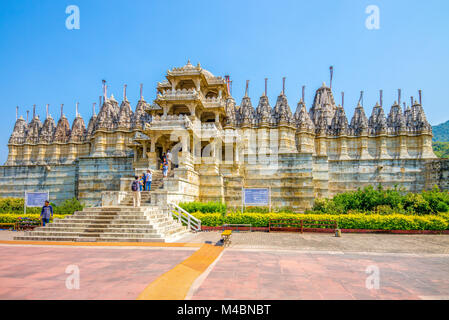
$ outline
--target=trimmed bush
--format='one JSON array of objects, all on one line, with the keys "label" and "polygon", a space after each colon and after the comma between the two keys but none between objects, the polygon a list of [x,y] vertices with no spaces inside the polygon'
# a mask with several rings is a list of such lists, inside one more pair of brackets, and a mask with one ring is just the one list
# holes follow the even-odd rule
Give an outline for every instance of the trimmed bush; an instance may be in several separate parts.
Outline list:
[{"label": "trimmed bush", "polygon": [[199,202],[187,202],[183,203],[179,203],[179,206],[183,209],[190,213],[192,212],[211,213],[217,213],[226,214],[227,210],[227,208],[226,204],[219,202],[209,202],[205,203]]},{"label": "trimmed bush", "polygon": [[422,215],[435,214],[439,212],[449,212],[449,193],[443,192],[436,186],[431,191],[424,191],[420,193],[407,193],[401,190],[396,187],[389,190],[384,190],[380,184],[376,189],[370,186],[351,192],[347,192],[335,195],[334,199],[316,199],[313,209],[310,213],[341,214],[347,214],[353,212],[361,212],[369,214],[376,213],[385,215],[393,213],[411,215]]},{"label": "trimmed bush", "polygon": [[[24,214],[24,198],[0,198],[0,213],[20,214]],[[83,211],[83,205],[75,198],[63,201],[58,207],[53,202],[51,204],[54,210],[54,214],[72,214],[76,211]],[[26,214],[40,214],[41,210],[41,207],[26,207]]]},{"label": "trimmed bush", "polygon": [[383,230],[445,230],[449,229],[449,215],[432,216],[416,216],[397,214],[387,215],[373,214],[369,215],[361,214],[332,215],[328,214],[316,214],[312,215],[308,214],[272,213],[265,214],[257,213],[230,214],[224,217],[218,213],[205,214],[197,212],[192,214],[202,221],[202,225],[207,226],[221,226],[224,224],[250,224],[254,227],[268,227],[270,219],[304,219],[327,220],[336,220],[340,229],[360,229]]},{"label": "trimmed bush", "polygon": [[[20,217],[24,218],[28,218],[33,221],[41,221],[40,214],[28,214],[24,215],[22,212],[22,215],[14,214],[0,214],[0,223],[15,223],[18,219]],[[58,218],[62,219],[67,215],[60,215],[54,214],[52,220],[51,218],[51,222],[54,218]]]}]

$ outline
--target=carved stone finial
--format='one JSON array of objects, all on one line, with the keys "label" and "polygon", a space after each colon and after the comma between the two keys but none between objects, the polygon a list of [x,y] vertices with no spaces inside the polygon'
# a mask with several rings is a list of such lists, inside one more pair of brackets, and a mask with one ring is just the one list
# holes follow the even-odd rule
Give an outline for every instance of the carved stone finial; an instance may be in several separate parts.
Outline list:
[{"label": "carved stone finial", "polygon": [[267,82],[268,78],[265,78],[265,88],[264,95],[267,96]]}]

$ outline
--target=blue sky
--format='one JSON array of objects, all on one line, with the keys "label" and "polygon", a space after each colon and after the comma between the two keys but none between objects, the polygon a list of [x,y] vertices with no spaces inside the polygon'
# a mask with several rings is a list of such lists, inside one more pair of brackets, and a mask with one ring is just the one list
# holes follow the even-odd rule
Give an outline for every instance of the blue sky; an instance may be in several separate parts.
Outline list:
[{"label": "blue sky", "polygon": [[[57,121],[59,117],[59,105],[64,102],[66,114],[71,122],[75,114],[75,103],[80,102],[80,112],[87,123],[92,113],[92,102],[97,102],[101,91],[101,79],[107,79],[109,92],[121,101],[123,84],[128,84],[128,98],[135,108],[139,94],[139,84],[144,83],[144,96],[147,101],[154,100],[156,83],[163,80],[167,69],[185,64],[188,59],[217,75],[229,74],[233,82],[233,95],[239,104],[244,93],[245,81],[250,80],[249,92],[255,107],[264,88],[264,77],[269,78],[268,93],[272,107],[282,87],[282,76],[286,77],[286,92],[290,106],[294,110],[301,94],[301,86],[306,84],[306,102],[309,109],[315,92],[323,81],[329,82],[329,65],[335,68],[333,87],[334,95],[339,103],[341,90],[345,92],[345,107],[348,118],[351,118],[361,90],[365,91],[364,106],[368,115],[378,99],[378,89],[384,89],[384,105],[387,112],[396,97],[398,88],[402,88],[405,101],[412,95],[416,97],[418,89],[423,89],[423,104],[430,124],[437,124],[449,119],[447,89],[449,82],[449,0],[409,1],[351,0],[293,1],[238,1],[234,0],[218,1],[195,0],[187,1],[149,1],[77,0],[67,1],[41,0],[37,1],[1,0],[0,5],[0,85],[2,116],[0,120],[0,162],[5,162],[7,155],[7,142],[15,123],[15,107],[19,106],[19,113],[24,115],[35,103],[42,122],[45,118],[45,105],[50,103],[50,112]],[[380,30],[368,30],[365,26],[366,15],[365,10],[368,5],[377,5],[380,10]],[[68,30],[64,24],[68,15],[64,12],[69,5],[77,5],[80,10],[80,30]]]}]

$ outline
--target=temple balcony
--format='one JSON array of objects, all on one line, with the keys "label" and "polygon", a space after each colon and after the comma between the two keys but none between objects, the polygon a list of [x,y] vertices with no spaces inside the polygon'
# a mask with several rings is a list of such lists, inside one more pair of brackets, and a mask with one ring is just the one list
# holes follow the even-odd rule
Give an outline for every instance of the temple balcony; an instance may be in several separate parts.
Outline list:
[{"label": "temple balcony", "polygon": [[224,99],[219,97],[213,97],[211,98],[204,98],[202,99],[202,103],[205,108],[225,108],[226,104]]},{"label": "temple balcony", "polygon": [[145,124],[145,131],[152,130],[164,131],[179,130],[188,130],[193,128],[192,122],[188,116],[181,114],[179,115],[168,115],[164,116],[164,115],[160,116],[158,115],[154,116],[151,122]]},{"label": "temple balcony", "polygon": [[175,90],[171,89],[168,89],[161,94],[157,94],[157,98],[155,101],[156,103],[162,101],[195,101],[200,100],[201,96],[201,94],[193,88],[191,89],[179,89]]},{"label": "temple balcony", "polygon": [[192,128],[196,135],[201,137],[204,138],[211,138],[218,137],[222,136],[222,128],[220,124],[219,123],[211,122],[202,123],[198,121],[195,121]]}]

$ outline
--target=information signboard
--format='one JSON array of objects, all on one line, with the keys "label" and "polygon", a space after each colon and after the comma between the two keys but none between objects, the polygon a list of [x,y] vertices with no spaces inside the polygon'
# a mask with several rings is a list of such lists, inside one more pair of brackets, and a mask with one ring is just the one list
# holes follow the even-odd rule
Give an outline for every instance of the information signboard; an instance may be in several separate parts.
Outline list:
[{"label": "information signboard", "polygon": [[242,214],[244,210],[243,211],[244,206],[269,206],[271,212],[271,188],[242,188]]},{"label": "information signboard", "polygon": [[49,200],[49,193],[48,191],[40,192],[27,192],[26,190],[25,194],[25,198],[24,211],[26,214],[26,208],[29,207],[42,207],[45,203],[46,200]]},{"label": "information signboard", "polygon": [[247,205],[269,205],[270,201],[269,196],[269,189],[267,188],[245,188],[244,191],[244,204]]}]

